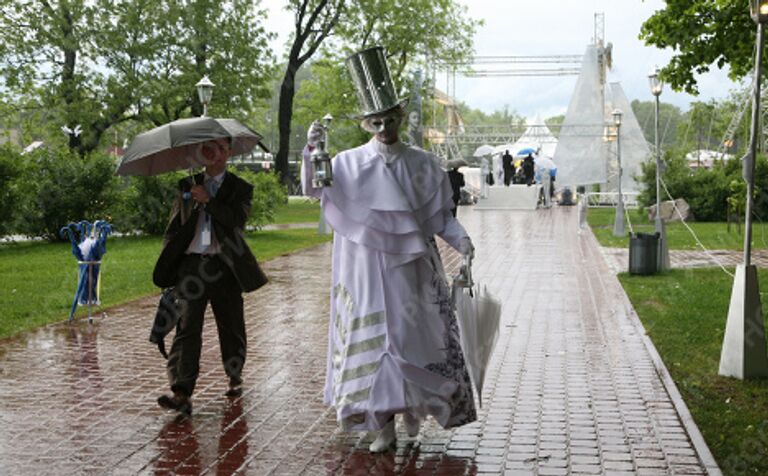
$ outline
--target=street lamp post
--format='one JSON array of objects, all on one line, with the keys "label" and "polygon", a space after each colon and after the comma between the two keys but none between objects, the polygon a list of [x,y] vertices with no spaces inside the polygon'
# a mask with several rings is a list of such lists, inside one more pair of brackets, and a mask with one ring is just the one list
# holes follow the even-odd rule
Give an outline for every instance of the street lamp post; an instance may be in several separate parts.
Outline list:
[{"label": "street lamp post", "polygon": [[764,25],[768,19],[768,0],[750,0],[750,10],[752,18],[757,25],[757,40],[754,70],[754,93],[752,106],[751,129],[749,149],[743,160],[743,173],[747,186],[744,249],[744,263],[737,266],[733,284],[719,367],[719,374],[743,379],[768,376],[768,356],[766,349],[765,333],[756,266],[751,264],[752,215],[755,165],[757,148],[760,106],[761,66],[764,41]]},{"label": "street lamp post", "polygon": [[662,167],[660,146],[659,123],[660,97],[663,90],[663,83],[659,77],[659,68],[655,67],[653,71],[649,74],[649,80],[651,92],[655,97],[655,138],[656,172],[656,206],[655,229],[659,236],[658,245],[658,267],[659,271],[670,269],[670,264],[668,246],[666,235],[665,224],[661,214],[661,179]]},{"label": "street lamp post", "polygon": [[624,203],[622,189],[622,176],[620,131],[622,120],[622,111],[616,108],[612,113],[614,124],[616,128],[617,159],[618,169],[618,181],[617,190],[618,198],[614,223],[613,235],[619,237],[625,236],[625,230]]},{"label": "street lamp post", "polygon": [[202,117],[206,117],[208,114],[208,105],[211,100],[215,84],[211,82],[207,75],[206,75],[195,85],[197,89],[198,95],[200,101],[203,106],[203,110]]}]

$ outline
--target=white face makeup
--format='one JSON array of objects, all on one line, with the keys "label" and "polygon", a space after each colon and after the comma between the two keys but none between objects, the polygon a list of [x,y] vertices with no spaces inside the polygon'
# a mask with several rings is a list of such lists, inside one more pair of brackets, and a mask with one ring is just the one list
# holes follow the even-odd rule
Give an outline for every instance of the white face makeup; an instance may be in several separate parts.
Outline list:
[{"label": "white face makeup", "polygon": [[385,143],[394,143],[398,138],[398,130],[402,121],[402,116],[399,111],[391,111],[385,114],[371,116],[364,119],[361,124],[363,129],[376,135],[378,140]]}]

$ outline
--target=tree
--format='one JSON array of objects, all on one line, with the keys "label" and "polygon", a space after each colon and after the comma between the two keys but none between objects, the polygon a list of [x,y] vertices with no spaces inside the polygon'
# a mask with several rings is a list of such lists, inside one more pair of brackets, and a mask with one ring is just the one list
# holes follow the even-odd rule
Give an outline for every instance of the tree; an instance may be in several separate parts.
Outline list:
[{"label": "tree", "polygon": [[[659,107],[659,125],[660,143],[662,150],[668,149],[676,145],[678,128],[681,123],[683,116],[679,108],[671,104],[660,102]],[[633,100],[631,104],[632,109],[643,131],[645,139],[651,144],[655,144],[655,101],[645,101]]]},{"label": "tree", "polygon": [[289,184],[293,181],[288,165],[294,97],[296,89],[296,75],[301,66],[311,58],[336,25],[345,6],[346,0],[288,0],[288,6],[294,13],[294,27],[293,38],[287,56],[287,62],[280,90],[278,113],[279,147],[275,160],[276,171],[280,174],[281,180],[284,184]]},{"label": "tree", "polygon": [[311,77],[302,83],[298,96],[296,119],[305,125],[329,112],[335,117],[332,147],[340,148],[359,144],[366,136],[355,123],[343,119],[359,109],[354,88],[343,60],[353,52],[373,46],[383,46],[387,54],[393,81],[401,98],[410,96],[410,71],[419,67],[425,67],[427,60],[445,63],[463,62],[472,55],[472,39],[476,27],[479,23],[466,15],[466,8],[447,0],[350,0],[334,31],[332,52],[330,47],[319,50],[321,58],[313,63]]},{"label": "tree", "polygon": [[19,118],[33,116],[46,127],[40,133],[54,140],[62,138],[60,127],[67,126],[71,131],[80,124],[82,134],[68,134],[68,146],[83,156],[98,147],[104,133],[111,127],[127,121],[162,123],[200,111],[193,85],[206,73],[218,86],[213,111],[244,116],[256,100],[269,94],[263,86],[269,79],[272,58],[267,47],[269,37],[259,22],[264,13],[247,0],[214,1],[210,0],[58,0],[0,0],[0,68],[7,101],[15,104]]},{"label": "tree", "polygon": [[339,26],[338,36],[344,39],[346,51],[359,50],[376,45],[383,46],[386,50],[394,83],[400,87],[404,86],[404,74],[415,60],[423,63],[428,55],[430,61],[449,64],[466,62],[473,54],[473,40],[475,29],[483,21],[474,20],[468,15],[467,7],[450,0],[356,0],[351,2],[347,13]]},{"label": "tree", "polygon": [[730,68],[729,76],[733,79],[741,78],[751,73],[753,66],[753,55],[755,40],[755,26],[751,19],[746,2],[735,0],[666,0],[666,7],[657,11],[643,24],[639,37],[648,45],[652,45],[662,49],[671,48],[674,52],[669,64],[662,69],[661,77],[676,90],[683,90],[691,94],[698,94],[697,82],[694,75],[707,72],[713,64],[722,69],[727,64]]},{"label": "tree", "polygon": [[334,118],[331,126],[329,146],[332,152],[356,146],[365,141],[369,134],[364,132],[358,125],[358,121],[349,119],[350,112],[358,109],[356,93],[342,62],[326,57],[313,62],[310,69],[310,78],[302,82],[296,96],[296,104],[294,122],[301,125],[309,125],[313,120],[317,120],[330,113]]}]

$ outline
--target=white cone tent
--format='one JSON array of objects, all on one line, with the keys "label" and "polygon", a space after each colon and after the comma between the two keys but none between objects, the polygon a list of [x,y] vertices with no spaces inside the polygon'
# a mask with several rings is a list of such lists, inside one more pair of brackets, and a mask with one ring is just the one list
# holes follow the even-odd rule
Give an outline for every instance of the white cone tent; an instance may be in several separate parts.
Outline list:
[{"label": "white cone tent", "polygon": [[554,157],[555,150],[557,146],[557,140],[546,125],[540,115],[537,114],[532,120],[527,120],[528,128],[515,143],[510,151],[514,155],[518,151],[525,148],[531,148],[535,150],[541,147],[539,154],[550,158]]}]

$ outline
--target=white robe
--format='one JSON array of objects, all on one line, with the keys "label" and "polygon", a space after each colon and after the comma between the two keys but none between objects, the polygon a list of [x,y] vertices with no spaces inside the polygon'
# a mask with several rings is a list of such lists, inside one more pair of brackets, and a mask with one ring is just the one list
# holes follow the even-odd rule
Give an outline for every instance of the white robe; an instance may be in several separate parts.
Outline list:
[{"label": "white robe", "polygon": [[469,380],[461,351],[452,303],[434,238],[440,236],[456,249],[467,233],[450,212],[452,206],[450,181],[433,154],[400,142],[389,146],[373,140],[363,146],[340,153],[332,160],[334,185],[320,189],[311,187],[311,166],[305,149],[302,178],[305,194],[320,198],[325,220],[334,230],[331,308],[325,401],[336,408],[338,420],[346,430],[381,429],[393,415],[407,410],[421,416],[432,415],[446,429],[476,420],[476,413]]}]

